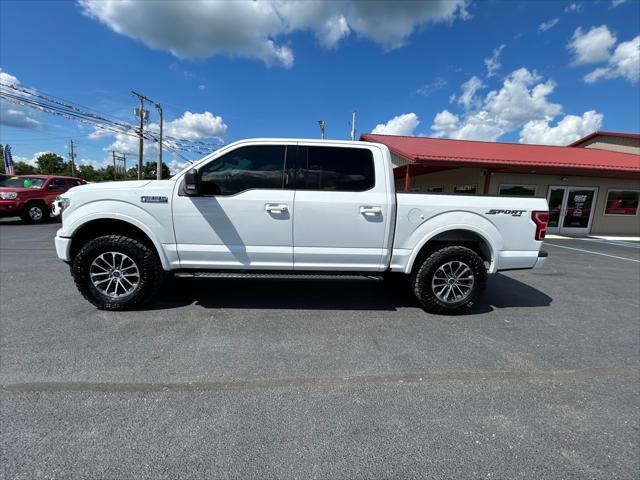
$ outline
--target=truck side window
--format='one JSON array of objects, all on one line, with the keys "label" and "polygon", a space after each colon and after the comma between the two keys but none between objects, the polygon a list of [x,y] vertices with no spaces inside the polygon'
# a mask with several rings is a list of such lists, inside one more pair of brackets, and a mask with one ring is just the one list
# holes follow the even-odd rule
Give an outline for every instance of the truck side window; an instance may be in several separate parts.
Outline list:
[{"label": "truck side window", "polygon": [[65,189],[66,187],[66,183],[64,179],[52,179],[49,183],[47,188],[50,189],[56,190],[57,189]]},{"label": "truck side window", "polygon": [[318,147],[311,146],[298,148],[298,168],[296,174],[296,188],[303,190],[344,191],[360,192],[373,188],[375,184],[375,173],[372,153],[369,149],[332,147]]},{"label": "truck side window", "polygon": [[251,146],[239,148],[205,165],[201,170],[201,190],[203,195],[233,195],[249,189],[282,189],[284,177],[285,146],[277,146],[265,145],[263,146]]}]

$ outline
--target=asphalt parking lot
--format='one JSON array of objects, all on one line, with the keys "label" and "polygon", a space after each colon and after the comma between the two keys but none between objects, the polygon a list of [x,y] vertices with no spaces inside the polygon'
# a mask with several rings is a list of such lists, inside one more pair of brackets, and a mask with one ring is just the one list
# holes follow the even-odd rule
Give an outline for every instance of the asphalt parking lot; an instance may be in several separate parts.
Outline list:
[{"label": "asphalt parking lot", "polygon": [[366,280],[184,280],[170,283],[156,304],[137,312],[111,313],[97,311],[77,294],[67,267],[56,259],[52,239],[58,224],[32,226],[4,219],[0,224],[0,322],[1,467],[4,478],[97,478],[112,479],[235,478],[239,479],[298,478],[356,479],[365,478],[632,479],[640,472],[640,253],[639,244],[550,239],[548,265],[537,271],[497,274],[470,316],[444,317],[425,314],[406,291]]}]

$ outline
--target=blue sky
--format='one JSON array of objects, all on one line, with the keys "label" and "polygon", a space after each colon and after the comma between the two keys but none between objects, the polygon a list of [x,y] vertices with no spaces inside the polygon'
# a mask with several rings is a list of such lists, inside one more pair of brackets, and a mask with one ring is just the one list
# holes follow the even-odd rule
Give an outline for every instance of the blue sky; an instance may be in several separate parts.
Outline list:
[{"label": "blue sky", "polygon": [[[640,1],[469,1],[461,0],[421,2],[299,2],[291,5],[277,2],[116,2],[0,1],[0,64],[2,80],[55,96],[132,123],[135,98],[129,93],[132,88],[163,104],[168,129],[175,137],[212,142],[228,142],[247,137],[318,137],[317,119],[325,119],[328,138],[345,139],[349,137],[351,112],[357,110],[357,131],[533,143],[564,144],[594,129],[640,132],[640,91],[639,87]],[[136,138],[97,135],[91,127],[0,101],[0,143],[11,143],[14,155],[30,161],[37,152],[54,151],[65,156],[70,137],[78,143],[78,160],[99,164],[110,158],[110,148],[135,154]],[[175,168],[184,160],[166,152],[166,160]],[[182,155],[195,160],[199,155],[185,150]],[[156,155],[152,146],[148,147],[150,158]]]}]

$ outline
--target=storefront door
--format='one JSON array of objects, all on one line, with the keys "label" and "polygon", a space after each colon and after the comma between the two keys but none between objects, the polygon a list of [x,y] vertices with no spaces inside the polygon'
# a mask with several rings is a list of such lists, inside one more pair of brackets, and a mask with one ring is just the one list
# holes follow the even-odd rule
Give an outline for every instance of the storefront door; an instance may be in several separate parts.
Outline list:
[{"label": "storefront door", "polygon": [[590,230],[595,204],[597,192],[597,188],[589,187],[577,187],[551,186],[549,189],[548,199],[550,216],[549,214],[548,233],[573,234],[588,234]]}]

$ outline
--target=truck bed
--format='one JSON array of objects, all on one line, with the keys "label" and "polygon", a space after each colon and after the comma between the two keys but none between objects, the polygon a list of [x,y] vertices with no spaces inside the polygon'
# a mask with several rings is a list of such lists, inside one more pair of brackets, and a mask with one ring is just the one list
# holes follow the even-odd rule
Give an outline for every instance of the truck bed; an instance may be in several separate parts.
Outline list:
[{"label": "truck bed", "polygon": [[396,193],[396,225],[393,242],[391,270],[409,272],[416,255],[416,246],[431,240],[461,240],[456,237],[455,229],[466,230],[460,233],[463,241],[472,231],[486,246],[490,274],[502,270],[532,268],[538,260],[538,254],[543,242],[535,240],[536,226],[530,215],[534,211],[548,211],[547,200],[540,198],[430,194]]}]

